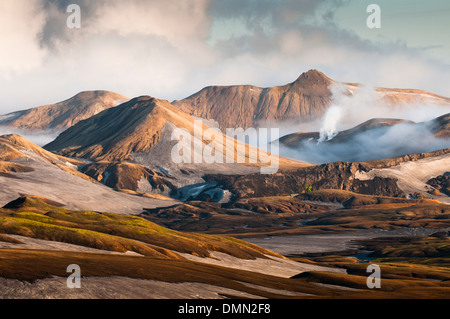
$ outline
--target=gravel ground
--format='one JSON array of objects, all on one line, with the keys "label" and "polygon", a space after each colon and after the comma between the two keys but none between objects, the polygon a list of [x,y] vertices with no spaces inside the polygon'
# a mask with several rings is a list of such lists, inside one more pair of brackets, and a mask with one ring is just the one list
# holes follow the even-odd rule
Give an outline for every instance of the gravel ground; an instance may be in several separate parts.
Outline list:
[{"label": "gravel ground", "polygon": [[[308,253],[335,252],[358,248],[350,240],[367,239],[378,237],[393,236],[427,236],[443,229],[419,228],[405,228],[397,230],[366,230],[356,231],[340,234],[297,235],[287,236],[278,236],[262,238],[247,238],[241,239],[283,255],[294,255]],[[444,229],[449,230],[450,228]]]},{"label": "gravel ground", "polygon": [[178,201],[168,201],[130,195],[114,191],[110,188],[99,183],[94,183],[72,175],[50,164],[32,152],[22,151],[28,155],[32,159],[22,158],[14,161],[16,162],[34,168],[36,171],[24,173],[11,173],[21,179],[9,178],[0,176],[0,206],[6,205],[7,203],[20,197],[20,193],[24,194],[41,196],[64,204],[66,208],[74,210],[85,210],[118,213],[129,214],[138,214],[142,212],[144,208],[148,208],[163,207],[175,205]]},{"label": "gravel ground", "polygon": [[215,258],[203,258],[185,254],[181,255],[190,260],[212,264],[225,267],[251,271],[281,277],[288,278],[306,271],[323,271],[340,272],[345,273],[344,269],[331,268],[296,262],[291,260],[283,259],[271,256],[266,259],[258,258],[254,260],[248,260],[236,258],[226,254],[217,252],[213,252],[211,255]]},{"label": "gravel ground", "polygon": [[158,281],[134,279],[123,277],[93,277],[81,278],[81,288],[75,288],[71,289],[67,287],[67,278],[58,277],[54,277],[30,283],[14,280],[0,278],[0,299],[205,299],[221,299],[226,295],[231,295],[243,298],[249,298],[256,299],[261,297],[230,289],[205,284],[188,282],[180,283],[170,283]]}]

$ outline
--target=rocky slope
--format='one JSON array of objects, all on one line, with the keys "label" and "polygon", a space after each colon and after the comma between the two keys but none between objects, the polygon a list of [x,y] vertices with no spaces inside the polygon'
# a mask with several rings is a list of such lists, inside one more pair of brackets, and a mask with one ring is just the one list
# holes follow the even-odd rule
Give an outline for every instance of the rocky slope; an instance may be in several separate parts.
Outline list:
[{"label": "rocky slope", "polygon": [[204,180],[211,181],[218,181],[223,188],[231,191],[234,195],[233,199],[270,196],[276,196],[297,194],[309,189],[315,190],[324,189],[329,189],[346,190],[366,194],[385,196],[401,196],[403,193],[398,187],[394,178],[377,178],[362,181],[355,178],[355,174],[361,170],[366,170],[365,167],[358,163],[344,162],[335,162],[326,164],[292,170],[281,171],[275,174],[269,175],[254,174],[237,176],[215,175],[206,175]]},{"label": "rocky slope", "polygon": [[170,182],[173,178],[163,173],[155,171],[142,165],[123,162],[95,162],[80,166],[79,171],[93,178],[97,181],[107,186],[117,190],[128,190],[137,191],[141,193],[154,193],[158,192],[163,193],[168,193],[176,187]]},{"label": "rocky slope", "polygon": [[312,70],[303,74],[295,81],[287,85],[267,88],[262,88],[250,85],[236,86],[212,86],[204,88],[199,92],[183,100],[172,102],[175,106],[192,115],[217,121],[222,129],[227,128],[241,127],[245,128],[257,126],[258,121],[299,120],[315,119],[322,116],[331,102],[331,93],[328,87],[333,81],[319,71]]},{"label": "rocky slope", "polygon": [[[68,157],[85,159],[96,162],[81,169],[96,180],[103,180],[104,172],[113,173],[114,177],[109,182],[127,179],[126,185],[136,192],[139,181],[143,177],[148,178],[156,172],[167,180],[163,184],[171,188],[170,184],[180,186],[204,181],[200,177],[205,173],[249,173],[271,165],[281,167],[303,167],[307,164],[263,152],[209,127],[166,101],[143,95],[117,107],[107,110],[75,125],[64,132],[54,141],[43,148]],[[175,154],[184,155],[186,149],[186,157],[179,163],[174,159],[174,149],[181,146],[182,151]],[[212,162],[208,162],[203,155],[208,151],[213,155]],[[155,178],[152,188],[158,188],[162,179]],[[120,171],[127,177],[118,177],[118,167],[128,168]],[[184,135],[172,137],[182,131]],[[213,133],[212,138],[208,137],[208,133]],[[169,183],[168,178],[173,178]]]},{"label": "rocky slope", "polygon": [[445,172],[444,174],[437,176],[427,181],[427,184],[433,187],[439,191],[439,192],[444,194],[448,196],[450,196],[450,169],[449,167],[449,172]]},{"label": "rocky slope", "polygon": [[430,122],[431,129],[435,136],[439,138],[443,138],[447,139],[450,138],[450,114],[446,114],[437,118]]},{"label": "rocky slope", "polygon": [[380,196],[401,197],[417,197],[413,194],[421,194],[425,197],[431,197],[442,202],[448,203],[448,196],[434,197],[428,192],[432,187],[426,185],[427,180],[443,174],[448,171],[450,156],[450,149],[435,152],[409,155],[389,159],[361,162],[336,162],[290,170],[282,170],[275,174],[267,175],[254,174],[229,176],[214,174],[205,176],[205,181],[216,181],[219,187],[228,190],[233,194],[231,201],[255,197],[274,196],[288,196],[312,190],[330,189],[351,191],[356,193]]}]

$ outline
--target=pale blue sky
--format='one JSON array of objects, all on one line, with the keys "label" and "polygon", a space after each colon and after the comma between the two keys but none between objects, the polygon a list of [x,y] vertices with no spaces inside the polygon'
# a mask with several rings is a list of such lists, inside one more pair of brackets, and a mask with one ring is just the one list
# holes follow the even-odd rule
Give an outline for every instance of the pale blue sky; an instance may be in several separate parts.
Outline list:
[{"label": "pale blue sky", "polygon": [[[403,43],[411,47],[423,48],[431,56],[445,61],[450,64],[450,1],[446,0],[430,0],[426,1],[414,0],[380,0],[376,1],[370,0],[353,0],[349,4],[338,9],[335,15],[335,21],[338,26],[356,33],[363,38],[382,43],[395,42]],[[365,26],[365,20],[367,15],[362,14],[370,3],[376,3],[381,7],[382,27],[379,29],[370,29]]]},{"label": "pale blue sky", "polygon": [[[329,22],[338,28],[355,34],[363,39],[382,44],[399,44],[414,48],[422,49],[432,57],[450,62],[450,0],[377,0],[345,0],[343,1],[318,1],[322,4],[317,6],[317,10],[300,17],[291,24],[301,30],[305,25],[316,26],[326,26]],[[231,9],[225,14],[211,12],[214,18],[211,30],[211,44],[219,40],[228,39],[234,37],[254,35],[254,32],[246,19],[249,11],[240,12],[238,5],[234,13]],[[366,24],[366,20],[370,14],[365,11],[370,4],[380,5],[382,26],[380,29],[369,29]],[[264,9],[255,10],[259,25],[264,33],[270,34],[278,21],[274,21],[264,14]],[[327,19],[326,12],[332,12],[332,19]],[[270,2],[275,4],[283,2],[275,0]],[[256,7],[258,1],[254,1]]]}]

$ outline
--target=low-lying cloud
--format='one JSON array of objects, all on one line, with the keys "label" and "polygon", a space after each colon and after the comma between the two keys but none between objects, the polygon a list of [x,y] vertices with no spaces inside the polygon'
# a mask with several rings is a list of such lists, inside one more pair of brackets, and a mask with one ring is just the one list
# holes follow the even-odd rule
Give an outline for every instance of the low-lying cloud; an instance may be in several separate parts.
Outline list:
[{"label": "low-lying cloud", "polygon": [[14,128],[6,126],[0,126],[0,136],[5,135],[14,134],[19,135],[25,138],[31,142],[41,147],[51,142],[58,136],[60,132],[50,130],[34,131]]},{"label": "low-lying cloud", "polygon": [[[313,163],[322,163],[338,161],[361,161],[379,159],[424,152],[428,152],[450,147],[450,139],[438,138],[433,133],[432,120],[442,115],[450,113],[450,105],[427,104],[415,103],[410,104],[406,103],[393,106],[382,101],[379,94],[374,88],[361,86],[359,88],[351,87],[350,91],[346,85],[337,85],[330,88],[332,92],[332,103],[330,107],[322,118],[313,122],[297,125],[284,125],[284,131],[297,132],[318,132],[318,138],[312,138],[302,141],[294,147],[280,144],[280,154],[289,157]],[[400,119],[405,121],[394,125],[370,128],[359,131],[348,138],[337,138],[339,133],[372,119]]]},{"label": "low-lying cloud", "polygon": [[387,127],[382,127],[370,130],[359,134],[343,142],[327,142],[317,143],[317,140],[303,141],[295,149],[280,145],[280,154],[296,159],[318,164],[339,161],[363,161],[387,158],[409,154],[416,154],[424,152],[429,152],[446,148],[450,148],[450,139],[436,138],[428,126],[424,125],[402,123]]}]

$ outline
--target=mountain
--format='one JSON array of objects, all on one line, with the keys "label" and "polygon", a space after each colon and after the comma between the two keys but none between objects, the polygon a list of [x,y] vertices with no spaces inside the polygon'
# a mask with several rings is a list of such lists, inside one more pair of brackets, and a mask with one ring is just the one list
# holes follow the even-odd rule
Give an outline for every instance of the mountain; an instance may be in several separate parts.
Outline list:
[{"label": "mountain", "polygon": [[[311,70],[300,75],[298,79],[286,85],[273,87],[263,88],[251,85],[219,86],[210,86],[182,100],[173,101],[173,105],[194,116],[217,121],[221,129],[239,127],[248,128],[283,120],[298,122],[305,122],[321,118],[332,103],[332,85],[339,85],[344,88],[344,94],[349,96],[353,95],[360,85],[359,84],[338,82],[331,79],[319,71]],[[450,99],[434,94],[420,90],[404,89],[374,88],[380,105],[392,106],[415,103],[450,106]]]},{"label": "mountain", "polygon": [[285,120],[300,119],[305,120],[317,118],[323,115],[331,102],[331,93],[328,87],[333,81],[322,73],[316,70],[312,70],[302,74],[296,81],[286,85],[267,88],[263,88],[250,85],[224,86],[210,86],[203,89],[199,92],[183,100],[172,102],[176,106],[188,113],[202,118],[213,119],[218,122],[221,128],[244,127],[242,128],[255,127],[258,121]]},{"label": "mountain", "polygon": [[[175,107],[167,101],[147,96],[142,96],[131,100],[117,107],[109,109],[86,120],[82,121],[60,134],[57,139],[45,146],[44,148],[65,156],[100,161],[132,161],[137,158],[141,158],[140,154],[149,154],[153,150],[159,154],[153,154],[152,160],[158,161],[164,165],[171,160],[171,151],[176,142],[171,138],[175,129],[181,129],[188,134],[187,138],[197,138],[199,133],[201,149],[193,152],[192,157],[196,156],[195,152],[202,152],[206,146],[214,142],[217,157],[221,157],[225,161],[227,156],[236,161],[237,156],[245,158],[245,164],[258,167],[263,165],[258,155],[258,150],[216,130],[213,141],[208,141],[205,136],[207,129],[211,133],[210,127]],[[301,166],[306,164],[282,158],[279,165]],[[227,145],[232,148],[232,153],[228,154],[225,149]]]},{"label": "mountain", "polygon": [[49,129],[56,130],[63,130],[106,109],[117,106],[129,99],[117,93],[106,91],[86,91],[78,94],[67,100],[55,104],[51,104],[33,108],[26,110],[10,113],[6,115],[0,116],[0,125],[8,126],[20,129],[29,130],[45,130]]},{"label": "mountain", "polygon": [[86,120],[81,122],[64,132],[54,141],[44,147],[51,151],[56,151],[67,156],[109,161],[125,160],[130,159],[133,153],[141,153],[150,151],[161,139],[161,133],[168,120],[178,127],[189,127],[193,130],[193,119],[172,106],[168,102],[149,97],[138,97],[115,108],[109,109]]},{"label": "mountain", "polygon": [[[400,119],[387,119],[376,118],[367,121],[350,129],[339,132],[337,134],[332,140],[323,142],[332,143],[343,142],[348,140],[357,135],[373,130],[380,128],[387,128],[397,124],[404,123],[408,123],[412,124],[413,122]],[[299,132],[286,135],[280,138],[280,143],[286,146],[291,147],[297,147],[303,142],[311,141],[317,143],[320,137],[320,132]]]},{"label": "mountain", "polygon": [[450,113],[431,120],[417,123],[400,119],[382,119],[378,118],[369,120],[352,128],[338,132],[330,139],[320,140],[321,132],[299,132],[286,135],[279,139],[281,147],[280,154],[289,157],[314,163],[320,163],[338,161],[362,161],[373,160],[405,155],[436,151],[450,147]]},{"label": "mountain", "polygon": [[175,189],[171,181],[172,178],[162,172],[157,172],[145,166],[137,164],[122,162],[96,162],[80,166],[79,171],[91,177],[105,185],[114,189],[123,191],[128,190],[139,192],[143,194],[148,194],[158,192],[167,193]]},{"label": "mountain", "polygon": [[[168,196],[179,199],[197,197],[203,198],[207,195],[214,200],[221,200],[227,196],[222,189],[217,188],[213,185],[205,185],[203,174],[246,174],[282,168],[292,168],[308,166],[308,164],[267,153],[224,134],[180,110],[167,101],[147,96],[140,96],[114,108],[106,110],[86,120],[82,121],[60,134],[55,140],[43,148],[67,157],[83,159],[86,163],[77,167],[80,171],[103,184],[118,190],[136,192],[142,195],[154,194]],[[180,162],[174,158],[174,154],[180,154],[178,147],[182,148],[182,153],[187,156]],[[207,132],[214,133],[212,141],[207,138]],[[214,155],[205,159],[205,153]],[[184,132],[179,138],[177,132]]]},{"label": "mountain", "polygon": [[[0,157],[0,161],[8,162],[12,165],[19,165],[16,160],[22,159],[26,159],[27,163],[33,157],[38,157],[41,162],[52,164],[66,171],[70,171],[72,174],[82,176],[77,172],[79,171],[72,169],[77,165],[83,164],[81,162],[54,154],[45,150],[24,138],[18,135],[12,134],[0,136],[0,148],[1,152]],[[89,179],[86,175],[82,177]]]}]

